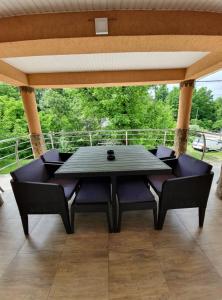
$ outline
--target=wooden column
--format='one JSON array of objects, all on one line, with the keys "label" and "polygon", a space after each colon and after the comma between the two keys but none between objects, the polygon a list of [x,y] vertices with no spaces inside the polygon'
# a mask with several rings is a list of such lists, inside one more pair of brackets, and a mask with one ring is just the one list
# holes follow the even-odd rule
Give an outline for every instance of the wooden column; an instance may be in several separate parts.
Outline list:
[{"label": "wooden column", "polygon": [[181,82],[180,87],[179,106],[178,111],[177,126],[176,130],[174,146],[176,153],[177,157],[181,154],[186,152],[187,148],[188,134],[189,129],[190,117],[192,102],[192,95],[194,87],[194,80],[191,80],[187,81]]},{"label": "wooden column", "polygon": [[25,113],[27,119],[30,136],[32,147],[34,157],[37,158],[46,151],[44,139],[42,132],[38,113],[35,95],[34,90],[33,88],[25,86],[21,86],[20,89],[21,94],[23,102]]}]

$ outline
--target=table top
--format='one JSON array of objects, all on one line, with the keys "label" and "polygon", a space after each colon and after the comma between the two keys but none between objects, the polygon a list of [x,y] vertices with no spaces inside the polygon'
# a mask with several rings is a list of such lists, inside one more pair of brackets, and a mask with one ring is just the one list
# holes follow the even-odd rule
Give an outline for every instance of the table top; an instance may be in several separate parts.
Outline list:
[{"label": "table top", "polygon": [[[56,177],[75,177],[108,176],[137,175],[148,175],[167,174],[171,173],[171,168],[143,147],[144,146],[136,145],[125,146],[119,145],[115,145],[111,146],[97,146],[81,147],[55,172]],[[112,161],[107,160],[107,150],[112,150],[114,150],[116,159]]]}]

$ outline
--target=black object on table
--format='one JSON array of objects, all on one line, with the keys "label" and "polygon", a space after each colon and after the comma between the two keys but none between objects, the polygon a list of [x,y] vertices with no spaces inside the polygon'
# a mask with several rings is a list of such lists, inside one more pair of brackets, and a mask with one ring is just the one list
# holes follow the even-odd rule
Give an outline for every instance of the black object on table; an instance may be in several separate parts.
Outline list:
[{"label": "black object on table", "polygon": [[109,155],[111,155],[109,154],[114,155],[114,150],[107,150],[107,154]]},{"label": "black object on table", "polygon": [[107,160],[111,161],[115,160],[115,155],[113,154],[108,154],[107,156]]}]

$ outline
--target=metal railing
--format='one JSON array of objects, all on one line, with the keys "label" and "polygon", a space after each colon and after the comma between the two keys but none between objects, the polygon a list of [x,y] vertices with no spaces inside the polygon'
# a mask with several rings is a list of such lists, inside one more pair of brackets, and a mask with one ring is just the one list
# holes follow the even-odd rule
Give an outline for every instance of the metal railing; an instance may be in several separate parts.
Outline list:
[{"label": "metal railing", "polygon": [[120,144],[128,145],[131,144],[141,144],[147,147],[153,147],[159,144],[169,145],[173,145],[174,140],[175,130],[168,129],[164,130],[160,129],[131,129],[129,130],[107,130],[85,131],[50,133],[44,135],[45,140],[47,148],[57,148],[63,151],[75,151],[78,147],[83,146],[107,145]]},{"label": "metal railing", "polygon": [[28,135],[24,136],[22,136],[14,138],[11,138],[0,140],[0,172],[4,170],[8,169],[11,167],[16,167],[14,168],[21,166],[25,161],[29,159],[33,159],[33,156],[31,143],[30,139]]},{"label": "metal railing", "polygon": [[[175,131],[174,129],[131,129],[127,130],[106,130],[86,131],[64,132],[52,132],[44,134],[44,137],[47,149],[57,148],[61,151],[68,152],[73,152],[81,146],[109,145],[120,144],[129,145],[138,144],[142,145],[149,149],[153,148],[161,144],[166,146],[173,147],[174,143]],[[0,140],[0,172],[8,173],[8,170],[14,169],[26,163],[31,159],[33,159],[32,148],[29,135],[19,137]],[[206,139],[217,140],[222,140],[221,134],[196,131],[189,131],[189,137],[188,144],[192,145],[195,137],[199,136],[203,136],[204,146],[202,152],[196,153],[197,158],[203,159],[205,151],[207,150]]]}]

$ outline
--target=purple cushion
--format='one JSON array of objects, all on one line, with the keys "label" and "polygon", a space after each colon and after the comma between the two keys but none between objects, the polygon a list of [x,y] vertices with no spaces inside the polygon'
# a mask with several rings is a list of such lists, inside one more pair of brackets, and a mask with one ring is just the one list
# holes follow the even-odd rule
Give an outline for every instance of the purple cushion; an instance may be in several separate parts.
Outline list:
[{"label": "purple cushion", "polygon": [[65,198],[70,199],[76,188],[78,184],[78,180],[66,179],[54,178],[50,178],[52,179],[47,180],[47,183],[52,183],[62,185],[64,189]]},{"label": "purple cushion", "polygon": [[174,174],[179,177],[181,177],[199,175],[209,174],[212,168],[212,166],[211,165],[207,163],[190,156],[185,154],[179,156],[177,166],[174,171]]},{"label": "purple cushion", "polygon": [[52,162],[57,162],[61,163],[63,162],[60,157],[59,153],[57,149],[53,149],[51,150],[50,150],[44,153],[41,157],[43,161],[47,163]]},{"label": "purple cushion", "polygon": [[175,151],[167,147],[163,146],[158,146],[157,150],[156,155],[158,158],[173,157],[175,152],[173,152]]},{"label": "purple cushion", "polygon": [[149,182],[154,189],[158,194],[160,194],[162,190],[162,186],[165,181],[169,179],[176,178],[176,176],[171,174],[166,174],[168,175],[157,175],[149,176],[148,179]]},{"label": "purple cushion", "polygon": [[49,178],[49,176],[44,164],[41,159],[37,159],[18,169],[13,172],[11,172],[11,175],[13,179],[19,182],[29,181],[30,182],[44,182],[48,180]]},{"label": "purple cushion", "polygon": [[101,203],[106,203],[110,201],[111,195],[110,183],[105,181],[100,180],[102,181],[91,179],[93,180],[83,180],[80,186],[80,189],[75,200],[76,204],[82,204]]},{"label": "purple cushion", "polygon": [[131,179],[133,180],[122,180],[118,183],[117,188],[117,192],[118,198],[120,203],[138,203],[150,201],[155,201],[154,197],[145,184],[143,180]]}]

